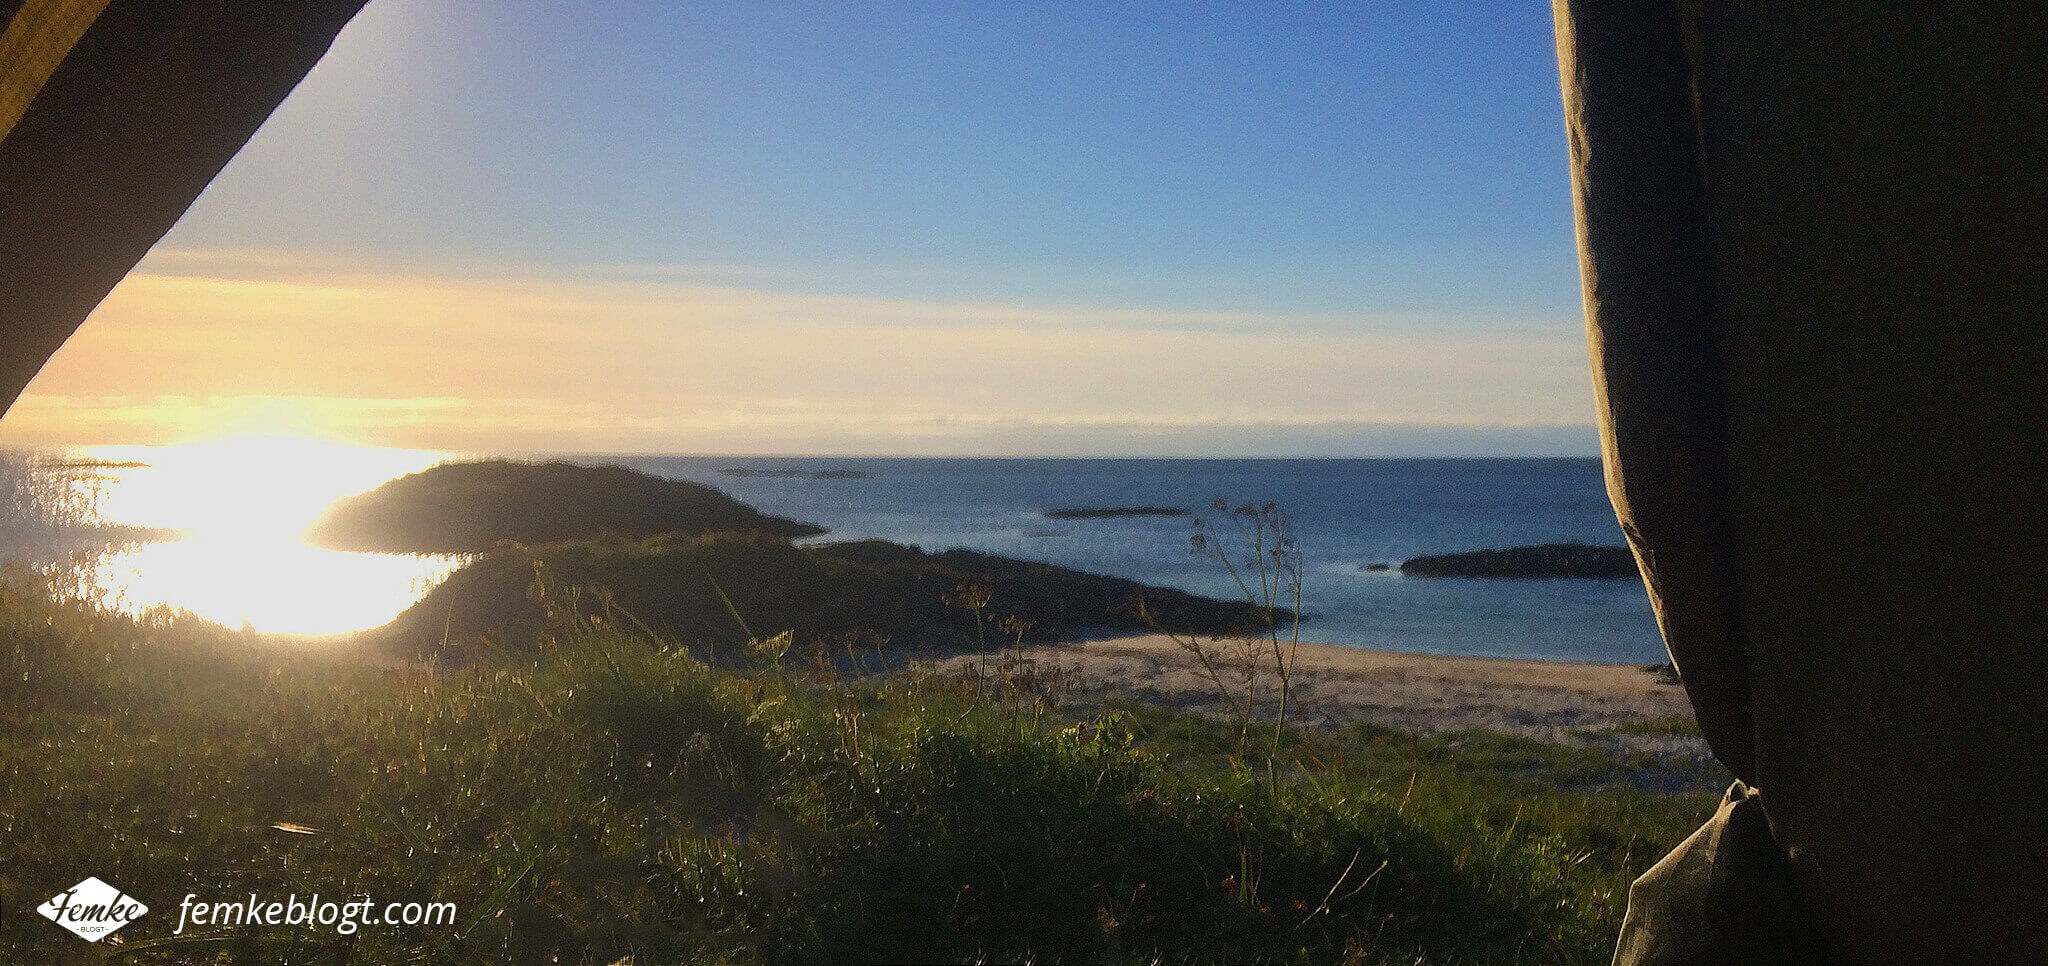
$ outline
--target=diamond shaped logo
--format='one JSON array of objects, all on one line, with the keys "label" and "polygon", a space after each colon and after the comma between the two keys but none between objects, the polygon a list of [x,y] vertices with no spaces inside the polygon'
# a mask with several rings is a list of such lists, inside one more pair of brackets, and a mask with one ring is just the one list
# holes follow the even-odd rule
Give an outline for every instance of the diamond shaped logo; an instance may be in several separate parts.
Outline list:
[{"label": "diamond shaped logo", "polygon": [[96,877],[89,877],[42,904],[38,909],[41,914],[87,941],[96,942],[149,911],[143,903]]}]

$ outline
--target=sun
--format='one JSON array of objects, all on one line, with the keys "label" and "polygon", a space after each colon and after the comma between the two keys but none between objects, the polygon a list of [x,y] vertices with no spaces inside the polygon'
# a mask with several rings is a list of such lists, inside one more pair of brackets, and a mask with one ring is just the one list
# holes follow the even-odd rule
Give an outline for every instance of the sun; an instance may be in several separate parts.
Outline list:
[{"label": "sun", "polygon": [[364,447],[314,437],[283,434],[251,434],[217,438],[176,446],[112,446],[84,448],[76,454],[103,462],[112,476],[97,505],[100,523],[177,530],[182,539],[141,545],[101,560],[93,577],[102,588],[131,606],[168,602],[220,623],[295,634],[329,634],[364,629],[387,621],[458,563],[454,558],[341,552],[307,546],[302,535],[335,500],[449,459],[452,453]]},{"label": "sun", "polygon": [[361,447],[315,437],[277,434],[254,434],[217,438],[169,447],[135,446],[89,448],[88,455],[111,462],[139,464],[108,495],[100,510],[107,523],[167,527],[206,541],[263,544],[294,543],[333,501],[448,459],[450,454],[428,451]]}]

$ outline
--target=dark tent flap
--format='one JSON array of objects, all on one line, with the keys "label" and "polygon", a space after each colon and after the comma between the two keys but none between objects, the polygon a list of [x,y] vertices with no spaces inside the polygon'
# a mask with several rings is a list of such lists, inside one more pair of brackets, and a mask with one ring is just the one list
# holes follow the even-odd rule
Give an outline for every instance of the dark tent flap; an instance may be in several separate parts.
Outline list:
[{"label": "dark tent flap", "polygon": [[14,7],[0,40],[0,284],[6,288],[0,299],[0,412],[6,408],[99,302],[169,228],[321,56],[364,0],[192,0],[24,0]]},{"label": "dark tent flap", "polygon": [[1636,542],[1668,640],[1715,752],[1760,793],[1761,811],[1817,924],[1846,959],[1861,962],[2003,962],[2038,958],[2048,942],[2048,879],[2037,867],[2048,828],[2048,458],[2048,123],[2048,5],[1977,2],[1880,15],[1809,3],[1648,4],[1563,0],[1557,10],[1590,326],[1616,506]]}]

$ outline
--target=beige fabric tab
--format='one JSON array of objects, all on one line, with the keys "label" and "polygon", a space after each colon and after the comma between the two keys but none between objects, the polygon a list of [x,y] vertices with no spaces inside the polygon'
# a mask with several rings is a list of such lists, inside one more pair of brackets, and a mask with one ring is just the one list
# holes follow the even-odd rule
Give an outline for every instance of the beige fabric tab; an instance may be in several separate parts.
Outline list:
[{"label": "beige fabric tab", "polygon": [[1795,887],[1789,862],[1771,837],[1758,794],[1738,781],[1730,788],[1717,812],[1706,824],[1638,880],[1630,890],[1628,911],[1614,961],[1615,966],[1721,966],[1738,963],[1754,966],[1821,966],[1835,962],[1815,928]]},{"label": "beige fabric tab", "polygon": [[108,0],[26,0],[0,35],[0,140],[17,123],[63,59],[107,5]]}]

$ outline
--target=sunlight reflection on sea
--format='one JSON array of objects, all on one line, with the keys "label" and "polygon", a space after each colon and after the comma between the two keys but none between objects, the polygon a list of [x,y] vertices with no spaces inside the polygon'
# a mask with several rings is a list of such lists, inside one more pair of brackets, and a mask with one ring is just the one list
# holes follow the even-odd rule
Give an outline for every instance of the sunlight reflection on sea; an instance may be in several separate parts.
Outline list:
[{"label": "sunlight reflection on sea", "polygon": [[307,546],[301,535],[333,501],[451,458],[440,452],[352,446],[301,437],[247,436],[170,447],[104,446],[10,456],[11,498],[5,532],[5,555],[79,584],[106,602],[134,611],[162,604],[228,625],[284,634],[323,635],[372,628],[390,620],[461,563],[456,556],[342,552]]}]

